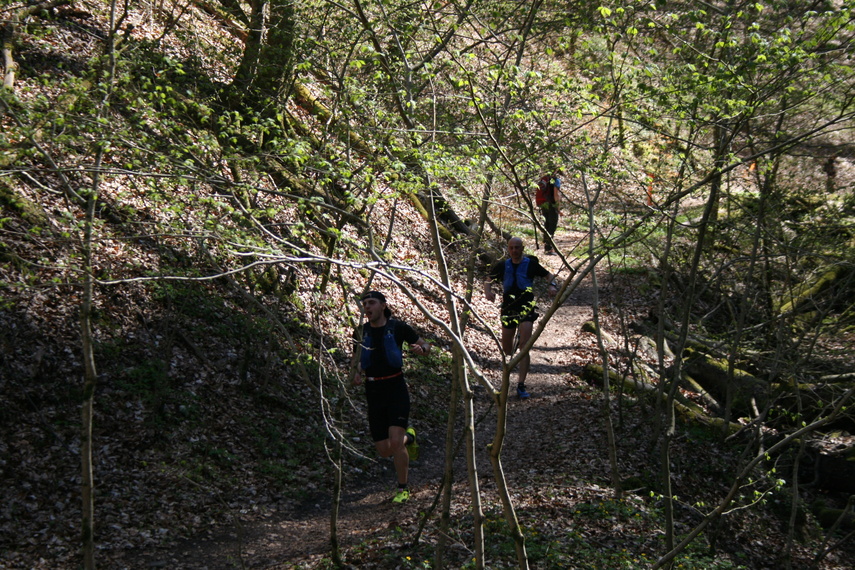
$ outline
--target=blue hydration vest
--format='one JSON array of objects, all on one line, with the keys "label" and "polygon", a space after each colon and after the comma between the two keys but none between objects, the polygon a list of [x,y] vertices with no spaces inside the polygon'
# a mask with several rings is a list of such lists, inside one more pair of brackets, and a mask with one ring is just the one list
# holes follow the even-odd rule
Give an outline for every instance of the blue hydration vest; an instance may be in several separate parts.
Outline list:
[{"label": "blue hydration vest", "polygon": [[530,290],[533,286],[533,281],[528,275],[528,269],[530,258],[525,255],[522,260],[517,266],[515,271],[511,259],[506,260],[505,265],[504,280],[503,282],[504,292],[509,292],[515,284],[523,291]]},{"label": "blue hydration vest", "polygon": [[[399,369],[403,367],[403,355],[400,347],[396,342],[394,333],[395,323],[394,319],[388,319],[385,328],[383,336],[383,345],[385,352],[387,362],[390,367]],[[370,323],[365,323],[363,328],[362,349],[360,360],[361,367],[364,371],[370,366],[373,338],[369,331]]]}]

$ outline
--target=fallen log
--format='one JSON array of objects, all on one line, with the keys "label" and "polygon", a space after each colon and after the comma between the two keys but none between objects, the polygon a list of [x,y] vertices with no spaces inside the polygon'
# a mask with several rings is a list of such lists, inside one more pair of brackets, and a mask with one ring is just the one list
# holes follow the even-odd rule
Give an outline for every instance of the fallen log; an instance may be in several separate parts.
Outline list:
[{"label": "fallen log", "polygon": [[51,10],[71,3],[71,0],[49,0],[24,7],[13,13],[11,19],[0,22],[0,51],[2,51],[3,69],[4,69],[3,88],[14,91],[15,77],[18,66],[14,58],[13,51],[18,25],[32,15]]},{"label": "fallen log", "polygon": [[687,406],[676,400],[674,406],[679,418],[689,424],[707,428],[716,433],[721,433],[724,431],[728,436],[738,433],[744,426],[734,422],[727,422],[722,418],[709,415],[699,405]]},{"label": "fallen log", "polygon": [[778,301],[778,313],[782,315],[791,314],[808,310],[812,310],[815,306],[814,300],[822,293],[833,285],[843,277],[845,273],[842,265],[834,265],[821,271],[816,278],[812,281],[799,284],[790,292],[789,292]]},{"label": "fallen log", "polygon": [[[642,336],[638,338],[637,345],[639,351],[640,351],[649,358],[656,359],[659,357],[659,348],[655,339],[655,338],[648,336]],[[662,346],[662,357],[667,360],[672,360],[675,356],[667,339],[663,339]]]},{"label": "fallen log", "polygon": [[[596,335],[598,332],[598,328],[595,322],[591,320],[592,321],[586,321],[581,327],[581,331],[591,333]],[[617,343],[616,339],[610,334],[606,331],[600,329],[599,332],[601,337],[605,343],[609,344],[616,345]]]},{"label": "fallen log", "polygon": [[829,375],[823,376],[819,378],[819,382],[826,383],[833,383],[855,381],[855,372],[850,372],[848,373]]},{"label": "fallen log", "polygon": [[[703,407],[689,399],[678,391],[675,397],[674,407],[678,417],[685,422],[694,425],[719,431],[724,429],[729,435],[738,432],[743,426],[733,422],[726,422],[722,419],[710,415]],[[664,402],[667,398],[666,392],[656,385],[623,376],[612,370],[609,370],[609,376],[610,384],[615,387],[620,387],[623,391],[641,397],[662,398]],[[603,367],[597,364],[589,363],[584,367],[582,378],[601,388],[603,384]]]},{"label": "fallen log", "polygon": [[[0,180],[0,204],[3,204],[15,211],[26,221],[34,227],[49,227],[52,223],[49,217],[39,204],[30,200],[17,191],[3,180]],[[0,166],[4,166],[4,160],[0,157]]]},{"label": "fallen log", "polygon": [[[659,392],[659,388],[655,385],[650,383],[634,379],[628,378],[619,374],[614,369],[609,369],[609,381],[611,386],[622,389],[625,393],[640,394]],[[603,368],[600,364],[588,363],[583,370],[582,378],[594,385],[601,388],[603,387]]]},{"label": "fallen log", "polygon": [[770,388],[768,383],[743,370],[733,368],[732,373],[728,371],[728,362],[724,359],[717,359],[692,349],[685,349],[684,354],[684,371],[690,376],[712,396],[723,408],[725,404],[729,387],[732,386],[732,409],[737,417],[752,417],[754,405],[760,409],[764,409],[769,401],[770,395]]},{"label": "fallen log", "polygon": [[851,510],[847,510],[824,506],[818,506],[813,509],[814,515],[821,526],[826,529],[830,529],[836,525],[839,530],[847,531],[851,531],[855,530],[855,516]]},{"label": "fallen log", "polygon": [[696,381],[683,370],[682,373],[681,381],[687,389],[697,394],[704,404],[707,409],[718,415],[723,414],[723,406]]}]

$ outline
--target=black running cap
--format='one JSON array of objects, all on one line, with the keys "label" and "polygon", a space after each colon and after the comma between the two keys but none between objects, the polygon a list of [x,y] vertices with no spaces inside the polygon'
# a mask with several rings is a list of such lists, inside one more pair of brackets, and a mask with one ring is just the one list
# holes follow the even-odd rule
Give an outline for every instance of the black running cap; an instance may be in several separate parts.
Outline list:
[{"label": "black running cap", "polygon": [[362,301],[369,299],[376,299],[383,303],[386,303],[386,299],[384,295],[377,291],[370,291],[362,297]]}]

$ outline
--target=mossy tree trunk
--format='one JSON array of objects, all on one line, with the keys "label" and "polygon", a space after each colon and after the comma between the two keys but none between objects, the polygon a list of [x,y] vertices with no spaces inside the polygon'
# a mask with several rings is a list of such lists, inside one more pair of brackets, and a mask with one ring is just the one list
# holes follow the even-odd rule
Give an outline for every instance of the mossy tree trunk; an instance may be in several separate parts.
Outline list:
[{"label": "mossy tree trunk", "polygon": [[286,93],[293,71],[295,36],[295,12],[293,0],[251,0],[250,7],[248,32],[243,57],[235,74],[231,87],[231,100],[237,104],[249,105],[254,108],[267,105],[275,105],[268,111],[275,112],[279,99]]}]

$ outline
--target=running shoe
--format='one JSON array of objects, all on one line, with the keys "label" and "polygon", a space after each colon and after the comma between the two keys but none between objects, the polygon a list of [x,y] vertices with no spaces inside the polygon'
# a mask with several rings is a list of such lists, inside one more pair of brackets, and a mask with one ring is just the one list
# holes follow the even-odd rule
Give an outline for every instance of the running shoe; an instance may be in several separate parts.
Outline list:
[{"label": "running shoe", "polygon": [[410,491],[405,488],[403,489],[399,489],[395,496],[392,500],[393,503],[405,503],[409,500],[410,496]]},{"label": "running shoe", "polygon": [[406,429],[406,433],[410,438],[410,442],[406,446],[409,455],[409,459],[413,461],[417,460],[419,456],[419,446],[416,437],[416,433],[414,428],[410,427]]},{"label": "running shoe", "polygon": [[519,399],[526,399],[530,397],[530,394],[523,388],[517,388],[517,395]]}]

